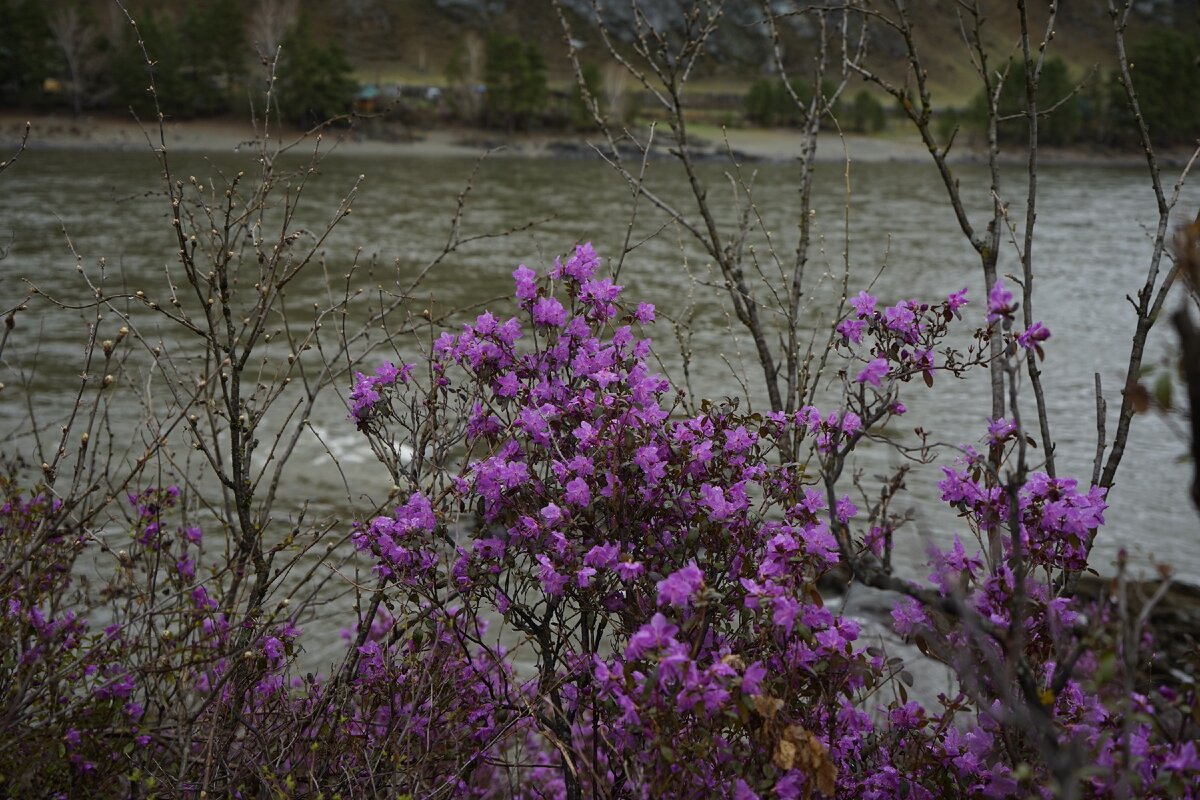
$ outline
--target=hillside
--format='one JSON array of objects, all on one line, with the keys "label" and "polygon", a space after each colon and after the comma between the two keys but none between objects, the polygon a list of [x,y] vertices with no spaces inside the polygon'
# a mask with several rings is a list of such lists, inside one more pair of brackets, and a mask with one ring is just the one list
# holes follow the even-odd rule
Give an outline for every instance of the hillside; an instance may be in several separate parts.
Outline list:
[{"label": "hillside", "polygon": [[[308,2],[303,5],[350,54],[361,80],[441,84],[450,59],[470,55],[471,43],[496,30],[540,44],[547,57],[552,79],[564,84],[570,77],[561,28],[549,0],[344,0],[339,3]],[[697,88],[713,91],[739,91],[772,66],[772,56],[761,5],[750,2],[728,2],[708,55],[697,75]],[[934,86],[944,103],[961,104],[975,92],[974,76],[963,42],[957,4],[951,0],[918,0],[909,6],[917,26],[917,40]],[[1051,53],[1064,59],[1078,77],[1095,66],[1110,67],[1114,59],[1106,0],[1073,0],[1061,4]],[[1197,0],[1142,0],[1135,8],[1131,39],[1158,25],[1194,33],[1197,29]],[[1012,53],[1020,27],[1016,7],[1010,0],[989,0],[982,4],[986,12],[984,40],[997,58]],[[590,0],[564,0],[584,58],[598,62],[608,60],[595,26]],[[876,69],[900,78],[904,67],[902,42],[882,26],[873,26],[869,40],[869,63]],[[783,20],[785,53],[789,61],[799,62],[815,47],[815,28],[802,16]],[[638,0],[639,5],[655,25],[670,26],[681,19],[678,0]],[[605,13],[618,37],[630,38],[632,16],[626,3],[609,3]],[[1036,27],[1044,25],[1044,8],[1034,3]],[[774,10],[781,13],[793,5],[775,1]]]}]

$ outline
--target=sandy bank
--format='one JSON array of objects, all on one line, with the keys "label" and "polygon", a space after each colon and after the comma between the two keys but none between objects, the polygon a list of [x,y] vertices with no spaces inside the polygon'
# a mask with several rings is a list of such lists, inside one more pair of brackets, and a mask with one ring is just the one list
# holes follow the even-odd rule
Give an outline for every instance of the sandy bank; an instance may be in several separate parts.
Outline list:
[{"label": "sandy bank", "polygon": [[[336,152],[349,155],[407,155],[416,157],[471,156],[496,149],[495,155],[517,157],[594,158],[589,137],[578,134],[557,135],[542,133],[507,135],[494,131],[450,128],[407,133],[396,127],[369,124],[352,129],[329,129],[323,135],[323,149],[332,147]],[[134,151],[159,146],[158,128],[112,117],[90,116],[77,119],[60,115],[26,116],[0,111],[0,146],[9,153],[17,146],[27,120],[32,124],[28,145],[30,149],[78,149],[104,151]],[[250,146],[255,138],[254,127],[231,120],[196,120],[165,123],[164,136],[167,148],[179,152],[226,152]],[[739,155],[766,161],[789,161],[801,155],[801,136],[786,130],[737,129],[728,131],[728,145]],[[918,142],[853,136],[846,138],[846,148],[855,161],[918,160],[929,157]],[[700,151],[714,157],[726,152],[720,129],[697,126],[696,138]],[[298,149],[312,149],[316,138],[289,131],[272,135],[282,144],[293,144]],[[820,160],[840,161],[844,158],[842,143],[828,138],[819,152]],[[657,141],[666,144],[661,133]]]},{"label": "sandy bank", "polygon": [[[321,150],[349,156],[474,157],[491,150],[500,157],[565,158],[596,158],[589,142],[601,139],[578,134],[520,134],[509,136],[493,131],[452,128],[409,132],[396,126],[369,122],[352,129],[330,129],[322,134]],[[9,157],[19,144],[27,120],[31,125],[28,146],[31,150],[74,149],[112,152],[146,150],[160,145],[157,127],[139,125],[136,121],[107,116],[25,115],[0,110],[0,159]],[[802,137],[786,129],[720,129],[708,126],[693,126],[699,159],[725,159],[730,149],[739,160],[787,163],[802,155]],[[823,134],[817,156],[819,162],[841,163],[848,155],[852,162],[926,162],[931,157],[916,135],[879,137]],[[255,132],[251,124],[223,119],[165,123],[163,137],[169,152],[229,152],[254,146]],[[1081,164],[1144,164],[1139,155],[1075,149],[1046,150],[1042,153],[1043,162]],[[316,147],[316,136],[286,131],[272,134],[273,141],[302,152]],[[959,162],[984,162],[984,154],[964,147],[953,158]],[[1185,160],[1188,154],[1166,153],[1164,163]],[[1004,160],[1019,164],[1024,160],[1015,153]]]}]

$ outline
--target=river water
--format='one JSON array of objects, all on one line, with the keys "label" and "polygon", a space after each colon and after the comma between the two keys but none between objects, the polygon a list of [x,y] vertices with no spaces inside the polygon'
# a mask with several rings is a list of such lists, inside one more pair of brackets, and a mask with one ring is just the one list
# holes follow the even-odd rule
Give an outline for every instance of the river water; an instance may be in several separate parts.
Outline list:
[{"label": "river water", "polygon": [[[1111,439],[1134,315],[1125,297],[1135,294],[1144,277],[1155,219],[1153,199],[1142,169],[1104,166],[1049,166],[1042,170],[1035,258],[1038,296],[1035,313],[1050,329],[1044,376],[1061,475],[1090,476],[1096,436],[1094,373],[1105,383]],[[0,179],[0,235],[13,237],[0,267],[0,303],[7,310],[27,293],[25,279],[64,299],[87,299],[64,235],[68,235],[90,272],[103,257],[111,281],[133,289],[162,287],[176,250],[152,154],[34,151]],[[852,165],[848,194],[842,165],[821,165],[816,178],[810,331],[826,331],[836,280],[843,263],[845,211],[849,209],[850,294],[870,284],[884,302],[909,297],[936,299],[967,285],[976,323],[985,289],[976,258],[957,227],[936,174],[928,163],[865,163]],[[543,268],[578,241],[592,241],[602,256],[619,252],[630,216],[630,193],[606,165],[576,160],[493,158],[484,162],[474,180],[463,228],[464,235],[498,232],[540,220],[533,228],[467,244],[428,274],[411,307],[452,308],[506,296],[517,263]],[[342,276],[358,252],[357,282],[369,291],[406,283],[445,242],[456,199],[476,164],[473,159],[337,154],[325,160],[305,194],[297,224],[318,230],[359,175],[366,176],[351,214],[321,247],[329,275]],[[655,302],[664,318],[693,313],[691,379],[694,396],[719,398],[757,387],[751,346],[730,320],[711,279],[710,262],[681,229],[643,203],[632,240],[652,237],[629,255],[620,277],[628,297]],[[1200,534],[1186,495],[1191,471],[1179,426],[1149,414],[1137,418],[1092,565],[1109,574],[1118,549],[1126,547],[1141,570],[1167,563],[1183,581],[1200,582]],[[78,313],[60,311],[36,300],[20,321],[0,369],[0,445],[6,455],[29,451],[30,407],[53,424],[72,404],[85,328]],[[385,495],[387,483],[350,422],[336,392],[329,392],[313,417],[314,434],[303,436],[277,507],[280,520],[293,519],[304,501],[343,533],[356,513]],[[933,391],[906,386],[910,417],[892,433],[902,439],[920,424],[948,443],[976,443],[986,427],[987,387],[982,375],[962,381],[940,378]],[[901,570],[919,573],[924,536],[940,542],[966,530],[937,499],[938,468],[924,467],[913,471],[907,483],[914,522],[897,546]],[[757,211],[784,254],[794,247],[797,198],[791,164],[752,164]],[[204,176],[249,166],[249,155],[185,155],[176,164],[177,174]],[[672,163],[650,166],[649,178],[664,197],[688,211],[686,187]],[[970,210],[978,215],[990,202],[983,168],[958,168]],[[298,309],[326,296],[324,273],[316,266],[289,291]],[[893,449],[866,447],[853,466],[869,478],[901,462]],[[720,215],[729,210],[730,187],[722,166],[711,165],[701,171]],[[680,378],[678,349],[669,323],[653,331],[671,377]],[[1172,333],[1165,324],[1153,334],[1148,362],[1159,363],[1173,354]],[[1200,191],[1186,189],[1179,218],[1188,219],[1200,203]],[[1007,191],[1015,209],[1024,187],[1015,169]],[[131,401],[117,416],[133,427],[142,410]],[[155,324],[169,348],[178,334],[159,320]],[[416,344],[394,340],[393,348],[416,358]],[[152,401],[162,387],[149,381],[139,390]],[[1015,269],[1011,246],[1003,252],[1002,269]],[[337,456],[346,480],[330,465],[328,451]]]}]

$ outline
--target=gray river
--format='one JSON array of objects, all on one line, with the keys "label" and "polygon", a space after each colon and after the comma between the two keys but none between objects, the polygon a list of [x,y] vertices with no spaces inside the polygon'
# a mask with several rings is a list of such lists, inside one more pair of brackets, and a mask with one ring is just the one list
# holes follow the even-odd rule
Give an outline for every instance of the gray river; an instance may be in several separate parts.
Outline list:
[{"label": "gray river", "polygon": [[[1038,298],[1035,313],[1050,329],[1044,376],[1061,475],[1090,476],[1096,433],[1093,373],[1101,374],[1108,402],[1111,438],[1134,317],[1128,301],[1144,279],[1155,215],[1144,169],[1104,166],[1063,166],[1043,168],[1035,255]],[[9,254],[0,264],[0,305],[7,310],[27,293],[25,278],[64,300],[88,296],[64,237],[64,229],[91,273],[103,257],[111,284],[161,289],[175,249],[155,162],[149,153],[35,151],[0,178],[0,233]],[[874,291],[886,302],[908,297],[935,299],[968,285],[976,322],[986,293],[976,258],[958,229],[934,170],[928,163],[855,163],[847,199],[841,165],[822,165],[817,175],[810,330],[826,330],[838,282],[821,274],[842,269],[844,210],[849,209],[851,295],[878,276]],[[541,222],[528,230],[468,244],[428,274],[413,304],[448,308],[479,303],[507,294],[518,262],[542,269],[578,241],[592,240],[602,256],[619,252],[630,214],[630,194],[608,167],[592,162],[498,158],[485,161],[475,180],[462,233],[470,236]],[[411,278],[445,241],[456,196],[475,164],[471,159],[337,154],[325,161],[302,201],[299,223],[317,230],[359,175],[366,175],[352,212],[321,247],[329,273],[339,281],[360,248],[356,286],[384,291]],[[1109,573],[1118,548],[1127,548],[1140,570],[1167,563],[1183,581],[1200,582],[1200,534],[1186,491],[1191,471],[1179,426],[1151,414],[1137,418],[1092,565]],[[694,304],[691,376],[694,395],[718,398],[742,393],[738,372],[756,389],[750,344],[730,324],[703,254],[682,231],[643,203],[633,241],[659,232],[631,253],[620,277],[628,297],[653,301],[663,316],[678,317]],[[30,451],[30,409],[51,426],[71,407],[86,329],[78,313],[55,309],[35,299],[19,323],[0,366],[0,447],[6,456]],[[345,414],[346,379],[319,404],[312,434],[303,436],[277,506],[277,518],[287,521],[305,500],[343,532],[355,513],[386,494],[387,483]],[[941,441],[975,443],[985,431],[988,404],[983,374],[965,381],[941,379],[931,392],[918,385],[907,386],[908,426],[923,425]],[[942,541],[965,530],[936,497],[940,471],[934,466],[916,469],[908,481],[914,523],[898,544],[899,564],[911,575],[920,568],[923,536]],[[797,201],[791,165],[758,164],[755,189],[759,212],[784,253],[793,249]],[[247,155],[178,156],[177,174],[203,176],[247,166]],[[289,293],[289,304],[300,310],[326,296],[325,275],[316,266]],[[975,213],[988,207],[986,173],[979,167],[960,167],[962,186]],[[649,179],[687,210],[685,186],[671,163],[652,164]],[[864,449],[855,465],[868,478],[900,462],[893,449],[877,446]],[[671,377],[679,375],[676,340],[669,324],[658,324],[655,337]],[[727,210],[728,183],[716,165],[703,170],[719,213]],[[1160,364],[1174,353],[1171,332],[1165,324],[1153,333],[1149,362]],[[131,399],[115,414],[135,437],[142,408]],[[1200,192],[1188,189],[1180,205],[1180,220],[1195,214]],[[152,403],[162,387],[149,379],[138,391]],[[1015,202],[1024,190],[1014,169],[1007,188]],[[147,318],[171,347],[171,327]],[[418,355],[414,343],[391,342],[401,354]],[[1015,269],[1011,246],[1003,254],[1003,270]],[[330,464],[327,447],[344,469],[345,482]],[[371,367],[384,350],[366,357]]]}]

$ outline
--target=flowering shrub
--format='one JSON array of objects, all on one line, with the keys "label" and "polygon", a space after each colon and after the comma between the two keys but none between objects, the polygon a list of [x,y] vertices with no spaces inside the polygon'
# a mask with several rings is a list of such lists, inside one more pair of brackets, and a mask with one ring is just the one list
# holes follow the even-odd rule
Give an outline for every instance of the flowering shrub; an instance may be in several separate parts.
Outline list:
[{"label": "flowering shrub", "polygon": [[[887,307],[863,291],[837,326],[841,403],[760,414],[705,402],[695,414],[649,365],[654,306],[627,303],[586,244],[542,279],[523,265],[514,272],[517,317],[488,314],[434,342],[429,359],[358,374],[350,395],[350,415],[402,488],[395,509],[354,527],[352,543],[372,564],[379,585],[338,670],[327,678],[295,676],[292,659],[301,637],[285,608],[269,618],[241,616],[235,580],[205,562],[200,529],[171,523],[179,493],[152,489],[135,496],[128,550],[103,549],[115,578],[99,593],[73,583],[72,563],[91,544],[45,497],[26,500],[9,484],[3,509],[4,707],[0,774],[10,795],[35,784],[48,791],[128,794],[134,785],[185,795],[219,787],[230,794],[527,797],[1086,797],[1187,795],[1198,778],[1194,688],[1147,685],[1137,669],[1146,641],[1122,631],[1114,601],[1084,606],[1060,591],[1068,574],[1083,569],[1106,506],[1103,491],[1030,469],[1020,417],[989,422],[985,455],[966,445],[940,485],[943,500],[959,510],[964,528],[949,549],[932,549],[928,582],[905,581],[890,573],[890,550],[901,523],[884,500],[859,506],[841,486],[844,460],[866,438],[906,412],[900,391],[916,376],[932,387],[938,373],[957,375],[984,361],[984,340],[1000,336],[1005,360],[1038,348],[1050,335],[1040,323],[1014,334],[1015,301],[1000,283],[988,295],[988,321],[965,356],[945,344],[967,302],[965,289],[934,303],[906,299]],[[817,582],[837,572],[898,594],[892,624],[923,652],[953,668],[959,689],[924,703],[909,697],[899,664],[865,638],[860,623],[827,606]],[[27,766],[37,750],[58,755],[35,775]]]},{"label": "flowering shrub", "polygon": [[[437,509],[418,489],[391,517],[374,520],[356,539],[400,595],[438,606],[448,586],[467,620],[493,614],[529,640],[537,672],[520,687],[533,705],[543,760],[559,759],[562,793],[624,795],[669,790],[673,796],[1023,796],[1054,781],[1056,753],[1116,747],[1108,729],[1126,710],[1113,711],[1081,656],[1065,679],[1055,660],[1081,642],[1077,607],[1054,594],[1054,576],[1086,566],[1086,546],[1103,520],[1104,492],[1024,470],[1007,483],[999,478],[1002,465],[1017,461],[1018,423],[998,419],[989,426],[990,463],[967,448],[960,468],[947,468],[942,498],[960,508],[971,534],[1001,546],[998,560],[969,554],[960,539],[949,552],[933,552],[931,588],[900,584],[909,595],[896,609],[896,628],[959,670],[963,693],[932,710],[898,699],[885,714],[868,714],[863,703],[888,677],[887,663],[859,644],[859,625],[826,609],[815,582],[841,562],[881,555],[891,538],[886,519],[863,519],[849,497],[833,491],[842,460],[873,427],[905,412],[898,386],[918,374],[930,385],[936,371],[962,372],[980,359],[936,350],[966,303],[965,289],[936,304],[902,301],[884,309],[865,291],[849,302],[854,312],[837,325],[848,360],[843,407],[826,413],[808,406],[793,414],[744,415],[707,404],[699,416],[682,415],[668,384],[646,366],[651,344],[634,330],[653,321],[653,307],[622,310],[619,286],[597,276],[598,258],[584,245],[548,275],[563,295],[552,293],[524,266],[513,273],[522,317],[502,320],[485,313],[458,335],[444,334],[434,347],[429,386],[412,387],[380,375],[359,378],[353,416],[371,437],[399,418],[405,391],[450,399],[469,409],[462,440],[466,457]],[[1089,779],[1101,795],[1137,773],[1141,792],[1170,791],[1186,783],[1193,743],[1182,741],[1137,748],[1137,767],[1099,758],[1110,774]],[[1003,336],[1008,358],[1049,338],[1041,323],[1012,334],[1013,297],[999,283],[988,296],[991,327],[977,336]],[[813,485],[803,464],[778,460],[782,435],[809,441],[825,475],[823,490]],[[475,518],[460,525],[454,507],[475,509]],[[1090,716],[1059,696],[1091,701]]]}]

